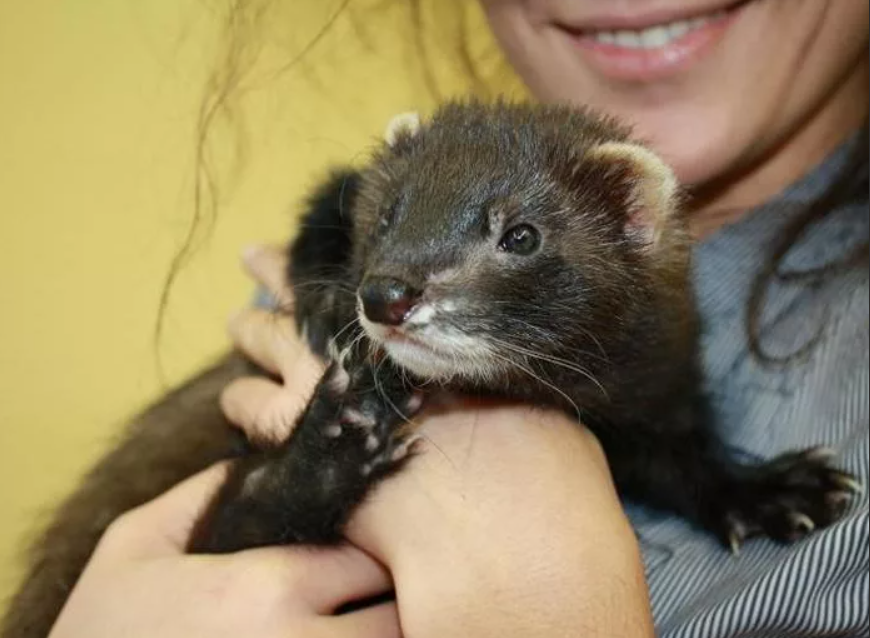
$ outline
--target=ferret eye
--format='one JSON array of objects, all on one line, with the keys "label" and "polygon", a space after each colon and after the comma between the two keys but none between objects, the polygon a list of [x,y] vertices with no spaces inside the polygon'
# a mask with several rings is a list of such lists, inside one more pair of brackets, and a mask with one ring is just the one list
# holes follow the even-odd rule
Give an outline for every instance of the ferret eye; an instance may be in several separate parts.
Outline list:
[{"label": "ferret eye", "polygon": [[535,252],[540,245],[540,234],[533,226],[526,224],[520,224],[509,229],[503,236],[499,242],[498,248],[504,251],[525,256],[529,255]]}]

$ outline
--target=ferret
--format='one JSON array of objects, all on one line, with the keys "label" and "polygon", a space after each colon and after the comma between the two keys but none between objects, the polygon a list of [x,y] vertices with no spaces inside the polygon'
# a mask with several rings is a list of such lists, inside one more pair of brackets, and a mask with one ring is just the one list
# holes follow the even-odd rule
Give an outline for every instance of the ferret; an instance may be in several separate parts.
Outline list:
[{"label": "ferret", "polygon": [[857,485],[853,477],[832,467],[829,449],[797,450],[763,463],[749,464],[734,459],[716,433],[699,366],[699,324],[690,279],[692,242],[677,180],[669,167],[618,121],[577,106],[453,100],[424,120],[410,113],[393,119],[383,142],[363,168],[337,170],[311,195],[297,238],[290,244],[287,280],[295,299],[293,314],[302,336],[329,364],[288,442],[254,451],[221,415],[216,398],[224,384],[251,369],[241,357],[233,354],[137,418],[118,447],[92,470],[34,546],[31,569],[4,619],[2,638],[45,638],[103,531],[118,516],[221,458],[238,457],[229,478],[193,532],[189,551],[219,553],[272,544],[330,544],[339,542],[350,515],[378,484],[413,461],[417,447],[413,417],[436,392],[451,392],[510,399],[562,410],[598,436],[621,496],[683,517],[736,551],[747,536],[763,534],[781,542],[792,542],[839,519]]}]

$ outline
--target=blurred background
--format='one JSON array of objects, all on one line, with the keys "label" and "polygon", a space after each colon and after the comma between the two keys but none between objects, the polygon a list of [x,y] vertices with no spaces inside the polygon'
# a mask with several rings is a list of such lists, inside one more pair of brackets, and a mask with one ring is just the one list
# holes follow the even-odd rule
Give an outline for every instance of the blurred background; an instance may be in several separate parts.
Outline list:
[{"label": "blurred background", "polygon": [[[0,412],[0,599],[5,599],[20,576],[20,554],[49,511],[109,443],[130,416],[229,346],[223,327],[230,312],[249,301],[253,288],[239,266],[238,254],[250,243],[285,241],[291,236],[300,198],[330,163],[361,160],[392,114],[411,109],[427,112],[439,98],[457,94],[519,91],[517,83],[505,73],[472,2],[356,0],[31,0],[0,3]],[[155,339],[155,328],[168,270],[190,237],[192,242],[165,308],[162,337]]]}]

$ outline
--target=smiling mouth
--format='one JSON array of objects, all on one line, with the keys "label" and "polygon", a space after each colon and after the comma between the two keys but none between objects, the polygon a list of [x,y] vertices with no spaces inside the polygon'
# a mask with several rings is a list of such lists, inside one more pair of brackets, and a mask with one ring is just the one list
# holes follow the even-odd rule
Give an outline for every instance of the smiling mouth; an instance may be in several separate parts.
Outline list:
[{"label": "smiling mouth", "polygon": [[757,0],[741,0],[729,6],[714,10],[704,14],[687,17],[637,20],[625,18],[603,19],[600,26],[574,26],[557,23],[557,28],[570,37],[587,61],[603,75],[619,80],[634,81],[648,81],[661,78],[683,70],[699,59],[719,41],[742,9]]},{"label": "smiling mouth", "polygon": [[729,14],[727,10],[718,10],[711,14],[656,25],[639,30],[623,29],[589,31],[588,34],[598,43],[629,49],[654,49],[664,47],[708,25],[724,18]]}]

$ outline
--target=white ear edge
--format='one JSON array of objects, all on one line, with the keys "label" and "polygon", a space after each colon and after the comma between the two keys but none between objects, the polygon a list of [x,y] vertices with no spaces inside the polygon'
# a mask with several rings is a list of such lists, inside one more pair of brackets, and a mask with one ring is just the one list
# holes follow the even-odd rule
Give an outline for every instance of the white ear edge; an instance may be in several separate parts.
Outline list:
[{"label": "white ear edge", "polygon": [[614,161],[630,161],[636,168],[641,181],[638,195],[642,206],[650,208],[652,225],[649,229],[653,245],[657,245],[661,239],[661,235],[678,208],[680,187],[677,177],[669,166],[654,152],[639,144],[628,142],[606,142],[589,151],[594,157]]},{"label": "white ear edge", "polygon": [[390,146],[395,145],[396,141],[402,134],[413,136],[419,130],[420,124],[420,118],[418,113],[414,112],[405,112],[396,115],[391,119],[386,128],[384,135],[386,143]]},{"label": "white ear edge", "polygon": [[631,160],[638,168],[641,175],[645,178],[648,188],[644,194],[647,203],[656,205],[657,211],[661,213],[669,212],[672,208],[679,190],[679,183],[671,168],[654,152],[639,144],[618,142],[607,142],[595,147],[592,151],[595,155],[603,158],[624,159]]}]

